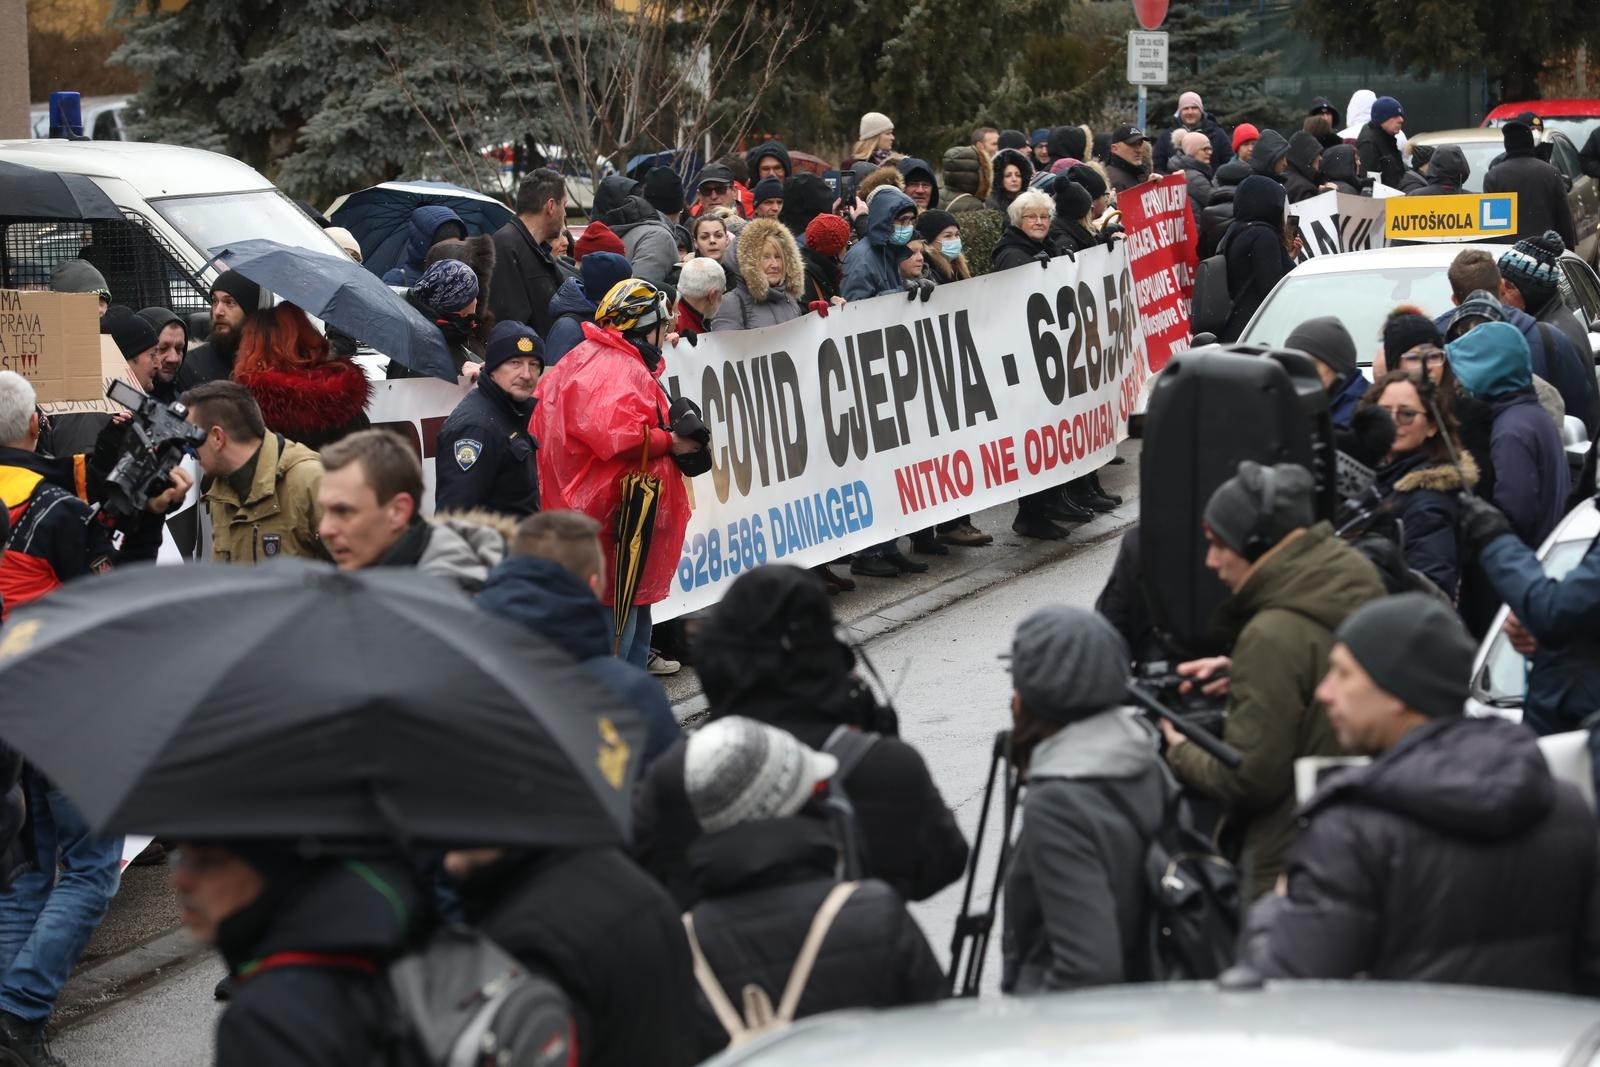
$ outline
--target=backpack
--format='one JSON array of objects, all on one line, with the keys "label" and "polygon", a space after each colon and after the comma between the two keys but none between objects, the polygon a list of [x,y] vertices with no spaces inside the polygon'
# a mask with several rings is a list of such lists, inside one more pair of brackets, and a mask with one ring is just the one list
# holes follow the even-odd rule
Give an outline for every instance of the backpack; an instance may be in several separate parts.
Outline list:
[{"label": "backpack", "polygon": [[[380,1053],[375,1062],[403,1067],[577,1067],[579,1059],[568,1002],[559,988],[545,978],[534,975],[486,936],[466,926],[452,925],[439,928],[422,946],[387,965],[384,980],[374,983],[375,998],[362,1010]],[[309,952],[283,952],[264,957],[251,975],[287,966],[326,967],[378,976],[382,966],[374,959],[357,955]]]},{"label": "backpack", "polygon": [[[1148,907],[1142,945],[1137,946],[1137,958],[1147,962],[1148,973],[1136,977],[1153,981],[1205,980],[1215,978],[1233,962],[1242,916],[1241,885],[1233,865],[1216,852],[1209,839],[1192,827],[1181,792],[1173,787],[1167,793],[1161,822],[1149,839],[1144,866]],[[1143,833],[1143,825],[1126,798],[1113,786],[1102,793],[1131,825]]]},{"label": "backpack", "polygon": [[1232,312],[1232,298],[1229,290],[1225,255],[1220,252],[1198,263],[1191,304],[1190,325],[1191,334],[1204,333],[1220,333],[1225,327]]},{"label": "backpack", "polygon": [[695,933],[692,912],[683,914],[683,921],[693,960],[695,977],[714,1014],[729,1036],[729,1048],[736,1048],[760,1037],[786,1029],[794,1020],[800,999],[808,982],[827,933],[859,883],[852,881],[838,883],[832,888],[815,915],[775,1010],[766,991],[752,982],[742,990],[744,1013],[742,1017],[724,990],[705,957]]}]

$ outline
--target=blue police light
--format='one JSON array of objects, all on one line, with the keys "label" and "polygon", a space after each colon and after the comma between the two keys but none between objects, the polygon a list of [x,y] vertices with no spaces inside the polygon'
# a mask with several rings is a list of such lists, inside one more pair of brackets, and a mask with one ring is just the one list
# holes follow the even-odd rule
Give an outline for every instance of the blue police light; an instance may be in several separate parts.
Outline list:
[{"label": "blue police light", "polygon": [[50,94],[49,105],[49,138],[86,139],[83,126],[80,93],[73,91],[55,91]]}]

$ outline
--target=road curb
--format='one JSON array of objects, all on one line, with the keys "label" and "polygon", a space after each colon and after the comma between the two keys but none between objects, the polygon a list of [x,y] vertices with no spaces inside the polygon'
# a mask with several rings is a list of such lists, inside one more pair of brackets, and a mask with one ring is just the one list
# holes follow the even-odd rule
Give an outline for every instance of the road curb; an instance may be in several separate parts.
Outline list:
[{"label": "road curb", "polygon": [[[880,638],[976,594],[1121,535],[1138,521],[1139,511],[1137,494],[1127,504],[1100,517],[1112,521],[1077,527],[1068,541],[1032,541],[989,560],[983,564],[842,625],[858,641],[864,643]],[[679,724],[688,725],[706,714],[709,705],[702,691],[696,690],[672,705]]]},{"label": "road curb", "polygon": [[155,980],[171,969],[187,964],[209,953],[209,948],[195,942],[183,927],[175,927],[74,973],[67,983],[58,1001],[51,1025],[56,1030],[66,1029],[89,1018],[97,1011],[121,999],[134,988]]}]

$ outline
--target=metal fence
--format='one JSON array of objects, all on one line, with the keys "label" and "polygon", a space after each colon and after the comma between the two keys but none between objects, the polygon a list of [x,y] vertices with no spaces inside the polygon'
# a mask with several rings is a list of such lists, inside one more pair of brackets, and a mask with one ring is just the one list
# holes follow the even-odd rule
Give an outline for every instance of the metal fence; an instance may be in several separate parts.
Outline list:
[{"label": "metal fence", "polygon": [[151,306],[165,307],[182,316],[209,309],[208,293],[186,269],[167,241],[136,213],[127,211],[123,220],[69,221],[6,219],[0,205],[0,286],[17,289],[47,289],[53,269],[67,260],[82,259],[95,267],[105,277],[113,302],[136,310]]}]

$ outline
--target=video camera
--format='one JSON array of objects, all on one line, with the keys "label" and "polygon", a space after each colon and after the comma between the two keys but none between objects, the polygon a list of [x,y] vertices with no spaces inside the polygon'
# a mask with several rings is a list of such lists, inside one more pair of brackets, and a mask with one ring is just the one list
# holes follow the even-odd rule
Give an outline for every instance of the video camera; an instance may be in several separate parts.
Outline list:
[{"label": "video camera", "polygon": [[689,398],[681,396],[671,402],[669,409],[670,428],[673,433],[698,443],[701,447],[696,451],[683,454],[674,454],[673,459],[685,475],[693,477],[706,473],[711,469],[711,432],[703,421],[701,409]]},{"label": "video camera", "polygon": [[107,390],[107,397],[133,412],[133,416],[123,427],[121,451],[104,480],[103,505],[106,512],[116,517],[130,517],[143,511],[150,498],[170,487],[169,475],[191,449],[198,447],[205,439],[205,431],[186,421],[186,408],[179,403],[164,404],[124,382],[113,380]]}]

